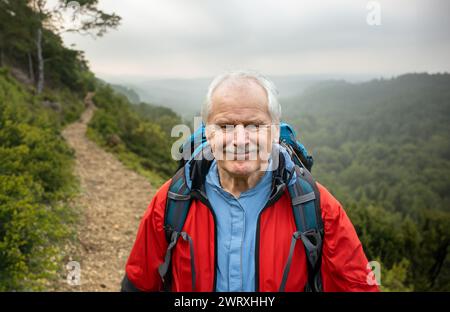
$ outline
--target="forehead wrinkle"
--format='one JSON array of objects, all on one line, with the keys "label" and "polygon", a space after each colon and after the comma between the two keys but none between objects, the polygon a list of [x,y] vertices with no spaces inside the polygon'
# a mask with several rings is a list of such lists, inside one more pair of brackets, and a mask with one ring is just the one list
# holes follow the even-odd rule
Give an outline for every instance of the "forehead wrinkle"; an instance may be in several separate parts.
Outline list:
[{"label": "forehead wrinkle", "polygon": [[260,124],[265,123],[265,121],[261,119],[257,118],[255,119],[251,118],[247,119],[233,118],[234,117],[228,118],[224,117],[220,117],[217,121],[216,119],[216,123],[225,124],[250,124],[248,123],[255,124]]},{"label": "forehead wrinkle", "polygon": [[260,106],[247,108],[240,108],[236,111],[228,109],[225,109],[225,106],[219,106],[216,111],[211,117],[218,123],[230,123],[234,122],[235,124],[242,123],[255,123],[257,122],[262,123],[266,123],[271,121],[270,116],[267,110]]}]

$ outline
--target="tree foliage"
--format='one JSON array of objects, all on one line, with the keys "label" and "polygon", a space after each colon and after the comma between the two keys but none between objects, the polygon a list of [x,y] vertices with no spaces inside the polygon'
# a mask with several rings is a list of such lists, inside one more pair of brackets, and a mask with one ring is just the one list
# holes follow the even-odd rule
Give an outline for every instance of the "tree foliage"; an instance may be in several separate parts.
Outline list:
[{"label": "tree foliage", "polygon": [[41,290],[46,288],[49,280],[53,278],[60,268],[61,253],[59,243],[72,234],[74,212],[63,203],[75,192],[76,184],[72,173],[73,153],[66,145],[59,133],[63,117],[58,117],[55,111],[41,107],[39,98],[31,95],[8,75],[7,70],[1,69],[0,74],[0,237],[0,290]]},{"label": "tree foliage", "polygon": [[89,126],[103,145],[108,146],[114,151],[118,153],[130,152],[134,155],[133,162],[141,168],[155,172],[164,179],[170,178],[176,169],[177,163],[171,158],[171,147],[174,140],[170,135],[170,131],[174,125],[181,123],[180,117],[167,108],[153,106],[149,104],[143,103],[136,105],[130,103],[126,97],[115,93],[111,87],[106,85],[98,87],[93,100],[98,108]]},{"label": "tree foliage", "polygon": [[[354,223],[369,259],[380,259],[388,282],[392,285],[386,290],[440,290],[450,290],[449,254],[450,202],[450,74],[409,74],[388,80],[375,80],[360,84],[350,84],[343,82],[330,82],[317,85],[309,89],[301,96],[284,101],[284,113],[297,130],[301,139],[315,158],[313,173],[317,180],[329,188],[343,204]],[[394,276],[400,282],[395,287]]]}]

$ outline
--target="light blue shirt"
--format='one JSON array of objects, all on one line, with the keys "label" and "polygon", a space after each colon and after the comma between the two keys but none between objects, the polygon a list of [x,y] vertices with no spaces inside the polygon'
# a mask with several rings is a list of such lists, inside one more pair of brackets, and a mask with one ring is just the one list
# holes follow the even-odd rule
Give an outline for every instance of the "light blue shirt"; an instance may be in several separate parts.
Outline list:
[{"label": "light blue shirt", "polygon": [[217,225],[218,256],[217,279],[216,291],[255,291],[255,254],[256,230],[258,215],[268,201],[271,192],[272,176],[272,171],[266,171],[264,175],[256,186],[240,194],[238,199],[223,189],[220,183],[216,161],[214,160],[206,177],[205,188],[206,194],[216,215]]}]

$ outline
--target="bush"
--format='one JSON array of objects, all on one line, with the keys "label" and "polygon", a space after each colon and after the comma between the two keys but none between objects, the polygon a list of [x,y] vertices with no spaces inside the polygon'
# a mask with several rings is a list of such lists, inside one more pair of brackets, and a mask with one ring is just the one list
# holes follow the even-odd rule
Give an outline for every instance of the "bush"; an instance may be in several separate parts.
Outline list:
[{"label": "bush", "polygon": [[70,224],[74,221],[74,214],[70,209],[62,204],[76,191],[76,183],[72,174],[73,156],[59,132],[61,119],[57,113],[40,106],[40,99],[32,96],[11,79],[4,70],[0,74],[0,241],[0,291],[44,290],[47,282],[55,276],[59,268],[59,260],[62,256],[59,249],[60,243],[72,233]]},{"label": "bush", "polygon": [[[124,162],[127,166],[142,173],[146,176],[152,177],[152,182],[158,184],[173,175],[177,167],[177,163],[171,158],[171,145],[174,140],[170,135],[168,125],[179,123],[180,119],[172,111],[145,104],[136,105],[132,104],[123,96],[117,95],[109,86],[99,86],[93,99],[98,108],[89,125],[88,136],[111,151],[117,154],[120,160]],[[115,143],[111,144],[112,137]]]}]

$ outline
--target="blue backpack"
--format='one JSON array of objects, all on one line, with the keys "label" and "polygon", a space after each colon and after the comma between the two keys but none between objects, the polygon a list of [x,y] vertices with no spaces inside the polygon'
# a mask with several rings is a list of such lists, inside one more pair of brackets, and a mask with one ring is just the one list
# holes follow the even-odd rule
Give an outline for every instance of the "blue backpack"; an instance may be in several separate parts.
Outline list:
[{"label": "blue backpack", "polygon": [[[316,184],[310,172],[313,164],[313,158],[308,153],[306,149],[296,138],[296,133],[292,127],[286,123],[280,123],[280,145],[284,146],[295,164],[294,169],[296,173],[296,183],[287,187],[291,198],[293,212],[297,230],[293,234],[288,258],[285,265],[279,291],[284,291],[290,268],[292,258],[296,243],[299,237],[303,243],[307,257],[308,279],[305,291],[316,292],[322,292],[322,283],[320,271],[322,246],[324,232],[320,206],[320,194]],[[180,148],[180,152],[183,156],[180,162],[179,167],[171,182],[168,193],[165,214],[164,227],[168,244],[164,263],[159,266],[158,270],[166,290],[170,290],[170,266],[172,250],[180,237],[189,242],[191,255],[192,289],[195,290],[195,265],[193,249],[193,241],[187,233],[182,231],[189,209],[192,200],[190,190],[187,186],[184,167],[187,162],[201,152],[206,144],[205,129],[202,124]]]}]

